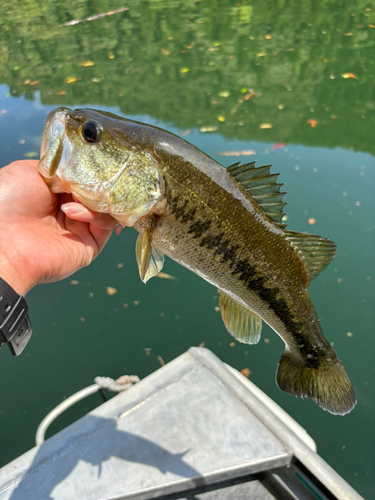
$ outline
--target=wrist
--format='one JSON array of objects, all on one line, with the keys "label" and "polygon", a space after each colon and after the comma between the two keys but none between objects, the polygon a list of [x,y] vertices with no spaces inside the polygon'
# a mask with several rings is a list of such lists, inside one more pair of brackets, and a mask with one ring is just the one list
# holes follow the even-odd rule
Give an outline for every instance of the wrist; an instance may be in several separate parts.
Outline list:
[{"label": "wrist", "polygon": [[5,256],[0,252],[0,277],[5,281],[20,295],[25,296],[28,291],[32,288],[32,284],[27,281],[26,275],[22,273],[21,269],[19,269]]}]

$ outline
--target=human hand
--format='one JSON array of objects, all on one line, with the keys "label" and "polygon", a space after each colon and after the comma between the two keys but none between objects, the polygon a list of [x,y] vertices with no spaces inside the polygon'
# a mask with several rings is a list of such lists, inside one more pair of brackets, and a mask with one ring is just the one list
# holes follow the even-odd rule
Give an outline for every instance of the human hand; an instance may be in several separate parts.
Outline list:
[{"label": "human hand", "polygon": [[52,194],[37,170],[38,161],[33,160],[21,160],[0,169],[0,276],[20,294],[25,295],[35,284],[55,282],[69,276],[79,269],[90,264],[106,244],[116,224],[115,220],[107,214],[100,214],[85,208],[82,204],[75,202],[70,194]]}]

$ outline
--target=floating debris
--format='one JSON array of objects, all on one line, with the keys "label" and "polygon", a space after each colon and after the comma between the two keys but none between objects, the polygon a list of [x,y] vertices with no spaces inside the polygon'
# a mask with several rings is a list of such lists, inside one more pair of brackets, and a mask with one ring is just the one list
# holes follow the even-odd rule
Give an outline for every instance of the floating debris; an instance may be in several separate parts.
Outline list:
[{"label": "floating debris", "polygon": [[115,57],[115,55],[111,52],[108,53],[108,58],[110,59],[114,59]]},{"label": "floating debris", "polygon": [[18,142],[20,145],[25,144],[25,140],[24,139],[20,139]]},{"label": "floating debris", "polygon": [[79,283],[79,281],[77,280],[71,280],[70,283],[72,285],[78,285]]},{"label": "floating debris", "polygon": [[308,224],[313,225],[316,223],[316,219],[314,218],[309,218],[308,220]]},{"label": "floating debris", "polygon": [[308,119],[307,122],[311,127],[311,128],[315,128],[317,124],[319,124],[318,120],[314,119]]},{"label": "floating debris", "polygon": [[136,306],[139,305],[139,301],[136,300],[132,303]]},{"label": "floating debris", "polygon": [[355,79],[359,80],[358,79],[357,76],[353,73],[345,73],[341,74],[342,77],[346,79],[350,78]]},{"label": "floating debris", "polygon": [[79,319],[80,322],[85,322],[85,318],[82,317],[80,318]]},{"label": "floating debris", "polygon": [[270,339],[266,338],[264,339],[264,343],[269,344],[270,343]]},{"label": "floating debris", "polygon": [[74,82],[78,80],[77,79],[76,77],[70,77],[66,79],[66,83],[69,84]]},{"label": "floating debris", "polygon": [[157,358],[161,366],[164,366],[165,364],[165,363],[163,359],[159,354],[157,357]]},{"label": "floating debris", "polygon": [[347,332],[347,334],[345,334],[349,337],[353,337],[353,333],[351,332]]},{"label": "floating debris", "polygon": [[220,91],[218,95],[221,97],[225,97],[225,98],[229,96],[230,96],[230,92],[228,91],[222,91],[221,93]]},{"label": "floating debris", "polygon": [[220,307],[219,306],[215,306],[214,309],[217,313],[218,312],[220,311]]},{"label": "floating debris", "polygon": [[199,345],[198,347],[202,348],[205,347],[206,341],[202,341]]},{"label": "floating debris", "polygon": [[101,79],[99,78],[95,78],[97,77],[93,78],[90,80],[94,83],[97,83],[101,81]]},{"label": "floating debris", "polygon": [[93,21],[104,17],[109,16],[126,11],[130,8],[128,7],[123,7],[116,10],[114,10],[92,16],[90,16],[81,20],[73,20],[63,24],[58,25],[58,27],[70,26],[85,22]]},{"label": "floating debris", "polygon": [[108,286],[106,289],[107,294],[111,296],[117,293],[117,289],[116,289],[112,287]]},{"label": "floating debris", "polygon": [[219,129],[218,128],[217,126],[209,126],[207,127],[201,127],[199,130],[204,133],[205,132],[213,132]]},{"label": "floating debris", "polygon": [[119,236],[123,229],[120,225],[116,227],[115,232],[116,235]]},{"label": "floating debris", "polygon": [[220,156],[244,156],[255,155],[256,153],[256,151],[252,150],[245,150],[241,151],[227,151],[217,152],[216,154]]},{"label": "floating debris", "polygon": [[255,55],[258,57],[263,57],[267,55],[265,52],[260,52]]},{"label": "floating debris", "polygon": [[124,308],[127,308],[128,306],[127,302],[126,304],[125,302],[123,305]]},{"label": "floating debris", "polygon": [[181,68],[180,72],[183,74],[184,74],[190,71],[190,68],[186,67],[182,67],[184,68]]},{"label": "floating debris", "polygon": [[80,66],[85,67],[95,66],[93,65],[96,64],[92,61],[87,61],[80,63]]},{"label": "floating debris", "polygon": [[68,93],[65,91],[60,91],[59,90],[58,95],[65,95]]},{"label": "floating debris", "polygon": [[123,267],[124,267],[124,263],[118,263],[116,267],[120,269]]},{"label": "floating debris", "polygon": [[270,123],[263,123],[261,124],[260,124],[259,128],[264,129],[270,129],[274,126]]},{"label": "floating debris", "polygon": [[232,342],[228,345],[233,348],[235,346],[235,342]]},{"label": "floating debris", "polygon": [[249,378],[249,377],[251,374],[251,372],[249,368],[244,368],[239,372],[247,378]]},{"label": "floating debris", "polygon": [[162,279],[165,279],[175,281],[179,281],[178,278],[175,277],[169,274],[162,272],[160,272],[155,276]]},{"label": "floating debris", "polygon": [[24,155],[25,158],[33,158],[38,157],[38,152],[34,151],[28,151],[30,152],[26,152]]},{"label": "floating debris", "polygon": [[219,115],[218,117],[217,115],[217,120],[221,122],[225,122],[225,117],[223,115]]},{"label": "floating debris", "polygon": [[160,315],[160,317],[164,317],[165,315],[165,313],[161,312]]},{"label": "floating debris", "polygon": [[277,143],[271,146],[273,147],[270,149],[275,150],[280,149],[285,147],[288,145],[285,143]]},{"label": "floating debris", "polygon": [[95,295],[91,292],[89,292],[88,297],[91,298]]}]

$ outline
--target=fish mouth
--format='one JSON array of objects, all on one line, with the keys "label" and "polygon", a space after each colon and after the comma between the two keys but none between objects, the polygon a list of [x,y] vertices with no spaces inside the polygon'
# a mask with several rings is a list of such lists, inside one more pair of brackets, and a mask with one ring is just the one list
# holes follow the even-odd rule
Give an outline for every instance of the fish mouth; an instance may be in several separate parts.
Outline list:
[{"label": "fish mouth", "polygon": [[[42,137],[41,148],[41,159],[38,165],[38,170],[53,193],[71,192],[69,186],[61,180],[61,171],[63,168],[63,158],[68,154],[69,144],[65,132],[68,116],[71,111],[70,109],[61,107],[50,112],[47,117],[45,126]],[[57,176],[58,169],[59,171]]]}]

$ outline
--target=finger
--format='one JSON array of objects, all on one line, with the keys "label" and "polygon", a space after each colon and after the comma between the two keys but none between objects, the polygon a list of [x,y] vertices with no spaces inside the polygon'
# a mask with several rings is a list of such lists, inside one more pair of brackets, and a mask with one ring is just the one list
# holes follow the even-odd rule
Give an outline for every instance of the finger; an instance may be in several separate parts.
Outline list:
[{"label": "finger", "polygon": [[116,224],[116,221],[109,214],[99,213],[90,210],[85,207],[79,203],[72,202],[68,203],[64,203],[61,208],[66,215],[71,219],[79,221],[88,223],[98,229],[104,231],[108,231],[112,232]]},{"label": "finger", "polygon": [[35,169],[37,168],[39,161],[40,160],[18,160],[9,164],[8,166],[13,168],[14,167],[31,167]]}]

